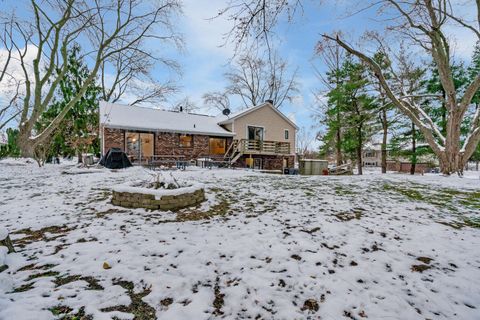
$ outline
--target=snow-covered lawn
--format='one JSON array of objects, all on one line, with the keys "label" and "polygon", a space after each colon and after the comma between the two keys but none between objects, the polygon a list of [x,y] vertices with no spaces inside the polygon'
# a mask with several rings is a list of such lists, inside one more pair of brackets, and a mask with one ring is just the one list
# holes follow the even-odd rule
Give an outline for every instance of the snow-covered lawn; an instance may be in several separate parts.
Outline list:
[{"label": "snow-covered lawn", "polygon": [[480,180],[477,173],[471,173],[470,178],[371,174],[346,177],[310,177],[263,174],[240,170],[214,170],[191,168],[184,172],[174,172],[176,179],[204,183],[208,199],[201,207],[176,213],[119,208],[110,204],[110,187],[126,182],[149,177],[149,173],[138,167],[113,172],[105,169],[77,169],[72,165],[48,165],[42,169],[23,160],[0,160],[0,227],[9,231],[17,252],[6,256],[7,269],[0,273],[0,319],[131,319],[210,319],[214,318],[243,319],[480,319]]}]

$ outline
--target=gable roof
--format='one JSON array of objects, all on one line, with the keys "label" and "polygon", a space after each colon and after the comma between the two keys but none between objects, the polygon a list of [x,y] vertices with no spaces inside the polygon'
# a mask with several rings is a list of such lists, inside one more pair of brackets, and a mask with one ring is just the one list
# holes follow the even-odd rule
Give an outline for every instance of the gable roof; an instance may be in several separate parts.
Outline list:
[{"label": "gable roof", "polygon": [[142,130],[185,133],[219,136],[233,136],[234,133],[227,131],[218,124],[218,119],[210,116],[169,111],[144,107],[130,106],[100,101],[100,124],[109,127],[121,129]]},{"label": "gable roof", "polygon": [[232,114],[228,116],[228,119],[223,120],[217,123],[221,125],[224,124],[232,123],[235,119],[237,119],[257,110],[265,107],[269,107],[273,110],[279,115],[286,121],[298,130],[298,126],[291,120],[276,108],[269,102],[264,102],[264,103],[251,107]]}]

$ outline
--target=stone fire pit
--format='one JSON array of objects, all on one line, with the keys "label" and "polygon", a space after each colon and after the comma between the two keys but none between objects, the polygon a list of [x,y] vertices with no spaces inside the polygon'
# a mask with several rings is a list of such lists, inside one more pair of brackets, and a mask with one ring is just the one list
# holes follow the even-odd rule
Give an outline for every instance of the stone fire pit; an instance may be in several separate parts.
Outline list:
[{"label": "stone fire pit", "polygon": [[204,186],[200,184],[192,184],[188,186],[183,186],[173,189],[162,189],[164,188],[155,189],[141,186],[141,182],[133,182],[113,187],[112,192],[113,190],[112,204],[128,208],[142,208],[154,210],[175,210],[196,205],[206,200],[205,197]]}]

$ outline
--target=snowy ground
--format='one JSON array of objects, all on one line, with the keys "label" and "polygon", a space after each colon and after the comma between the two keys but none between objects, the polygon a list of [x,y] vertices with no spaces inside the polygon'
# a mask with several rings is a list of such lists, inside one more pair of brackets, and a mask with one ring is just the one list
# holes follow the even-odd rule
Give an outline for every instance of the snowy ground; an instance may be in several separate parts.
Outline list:
[{"label": "snowy ground", "polygon": [[204,170],[193,168],[173,174],[179,179],[205,183],[209,200],[202,207],[177,213],[127,209],[111,206],[109,189],[114,185],[149,176],[148,172],[139,167],[114,172],[104,169],[77,169],[72,165],[38,167],[21,160],[0,160],[0,228],[8,229],[18,252],[5,257],[8,268],[0,273],[0,319],[179,319],[364,319],[480,319],[480,181],[478,173],[468,173],[470,178],[371,174],[347,177],[309,177],[262,174],[240,170]]}]

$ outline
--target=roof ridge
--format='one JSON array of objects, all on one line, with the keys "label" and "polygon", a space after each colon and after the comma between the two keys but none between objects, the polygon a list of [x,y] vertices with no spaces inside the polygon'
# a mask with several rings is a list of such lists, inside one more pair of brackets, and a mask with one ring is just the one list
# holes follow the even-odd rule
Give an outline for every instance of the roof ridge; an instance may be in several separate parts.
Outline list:
[{"label": "roof ridge", "polygon": [[118,103],[114,103],[102,100],[101,102],[102,102],[116,106],[125,107],[140,108],[152,110],[168,112],[175,113],[179,113],[191,115],[205,116],[206,117],[216,118],[218,116],[214,116],[206,114],[195,113],[187,112],[183,112],[172,110],[168,110],[160,108],[155,107],[151,107],[139,105],[133,105]]}]

